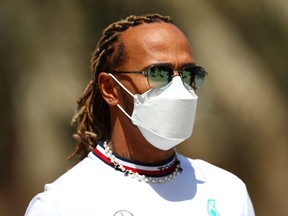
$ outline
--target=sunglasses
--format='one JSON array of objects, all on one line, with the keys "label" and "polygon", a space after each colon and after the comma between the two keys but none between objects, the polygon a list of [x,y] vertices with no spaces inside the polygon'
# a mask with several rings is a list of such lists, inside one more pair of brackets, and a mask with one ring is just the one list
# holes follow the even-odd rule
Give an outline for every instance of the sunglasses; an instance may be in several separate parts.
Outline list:
[{"label": "sunglasses", "polygon": [[[151,88],[159,88],[167,85],[172,80],[174,73],[175,70],[171,66],[165,65],[153,65],[142,71],[114,71],[109,73],[114,74],[144,74],[147,78],[148,83]],[[208,74],[203,67],[194,65],[190,65],[184,67],[180,70],[178,72],[183,82],[184,83],[190,86],[194,89],[196,89],[200,88],[203,84],[206,75]]]}]

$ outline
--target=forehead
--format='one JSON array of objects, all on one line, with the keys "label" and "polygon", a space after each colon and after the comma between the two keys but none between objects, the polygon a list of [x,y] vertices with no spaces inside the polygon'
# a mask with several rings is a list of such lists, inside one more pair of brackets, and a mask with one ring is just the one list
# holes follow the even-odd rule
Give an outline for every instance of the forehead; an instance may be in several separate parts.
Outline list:
[{"label": "forehead", "polygon": [[128,58],[127,63],[132,63],[140,66],[163,62],[172,64],[177,62],[181,62],[185,63],[189,62],[193,62],[192,55],[189,43],[186,37],[180,29],[173,24],[160,22],[161,23],[156,23],[142,24],[138,26],[129,29],[122,33],[121,39],[125,47]]}]

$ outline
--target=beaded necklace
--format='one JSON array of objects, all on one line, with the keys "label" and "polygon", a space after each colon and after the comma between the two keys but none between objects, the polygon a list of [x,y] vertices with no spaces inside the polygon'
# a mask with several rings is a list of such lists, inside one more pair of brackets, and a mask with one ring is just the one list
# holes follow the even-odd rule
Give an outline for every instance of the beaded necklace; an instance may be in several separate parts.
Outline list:
[{"label": "beaded necklace", "polygon": [[134,167],[128,165],[122,160],[113,154],[112,151],[107,144],[107,142],[103,142],[103,147],[98,145],[94,150],[94,154],[101,159],[118,170],[124,173],[125,176],[129,176],[132,178],[136,179],[141,182],[162,183],[169,181],[173,179],[179,175],[182,171],[180,164],[180,162],[175,154],[174,158],[170,162],[165,165],[160,167],[154,167],[150,168],[145,166],[137,165]]}]

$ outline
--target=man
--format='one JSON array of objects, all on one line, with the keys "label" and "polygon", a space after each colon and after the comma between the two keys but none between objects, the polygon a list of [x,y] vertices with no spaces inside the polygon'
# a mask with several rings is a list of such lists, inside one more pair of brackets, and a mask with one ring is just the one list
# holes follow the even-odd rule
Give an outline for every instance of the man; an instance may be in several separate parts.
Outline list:
[{"label": "man", "polygon": [[195,90],[200,87],[207,73],[202,67],[196,65],[187,39],[180,29],[169,18],[155,14],[140,16],[130,16],[123,20],[112,24],[104,31],[92,58],[92,64],[93,78],[78,101],[78,108],[72,122],[78,126],[77,132],[73,137],[79,142],[70,158],[78,156],[80,162],[66,173],[54,182],[45,186],[45,191],[34,197],[26,212],[26,216],[41,215],[79,215],[83,216],[90,215],[112,216],[123,215],[165,215],[230,216],[234,215],[253,216],[254,212],[245,184],[236,176],[222,169],[201,160],[192,160],[177,153],[174,147],[190,137],[192,132],[196,109],[197,97]]}]

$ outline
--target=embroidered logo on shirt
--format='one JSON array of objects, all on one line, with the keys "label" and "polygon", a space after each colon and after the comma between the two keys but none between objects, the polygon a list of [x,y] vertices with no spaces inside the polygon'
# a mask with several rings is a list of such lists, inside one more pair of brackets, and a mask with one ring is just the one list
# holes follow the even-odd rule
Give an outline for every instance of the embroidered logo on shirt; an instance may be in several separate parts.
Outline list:
[{"label": "embroidered logo on shirt", "polygon": [[216,204],[214,203],[217,202],[213,199],[208,199],[207,204],[207,210],[209,214],[209,216],[220,216],[220,214],[216,208]]},{"label": "embroidered logo on shirt", "polygon": [[116,212],[113,216],[133,216],[133,214],[128,211],[124,210],[120,210]]}]

